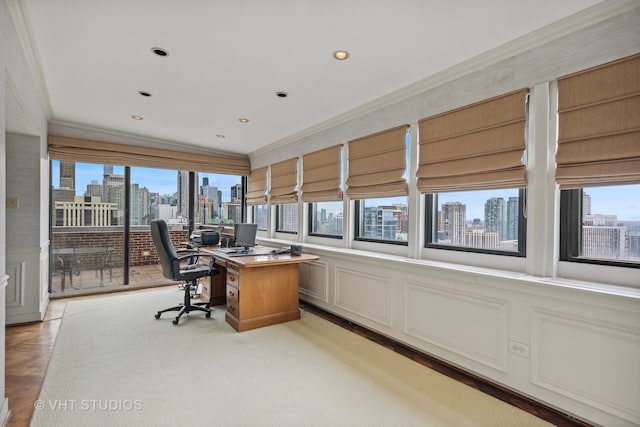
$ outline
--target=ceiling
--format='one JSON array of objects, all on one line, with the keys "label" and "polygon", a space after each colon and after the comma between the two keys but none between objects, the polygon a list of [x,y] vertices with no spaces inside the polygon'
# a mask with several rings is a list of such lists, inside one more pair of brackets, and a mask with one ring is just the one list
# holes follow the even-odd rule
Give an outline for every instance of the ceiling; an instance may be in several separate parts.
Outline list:
[{"label": "ceiling", "polygon": [[[19,3],[41,77],[51,121],[183,144],[187,148],[205,148],[228,153],[249,154],[338,117],[375,100],[597,4],[601,0],[454,0],[180,0],[23,0]],[[332,52],[342,49],[349,51],[350,57],[344,61],[333,59]],[[155,46],[167,50],[168,56],[160,57],[151,51]],[[277,97],[278,90],[286,92],[288,97]],[[239,118],[249,118],[249,123],[240,123]],[[142,96],[139,91],[149,92],[152,96]],[[131,119],[135,114],[143,120]]]}]

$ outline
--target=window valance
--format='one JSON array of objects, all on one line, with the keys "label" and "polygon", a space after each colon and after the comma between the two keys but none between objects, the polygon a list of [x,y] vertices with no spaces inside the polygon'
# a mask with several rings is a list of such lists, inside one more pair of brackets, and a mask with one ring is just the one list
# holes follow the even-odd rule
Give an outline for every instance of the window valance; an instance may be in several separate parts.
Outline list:
[{"label": "window valance", "polygon": [[517,188],[526,186],[526,168],[522,160],[526,146],[525,138],[527,89],[523,89],[441,114],[420,120],[419,125],[419,167],[417,172],[418,188],[422,193],[431,193],[500,188]]},{"label": "window valance", "polygon": [[348,142],[348,177],[346,182],[347,188],[346,192],[349,197],[355,199],[360,199],[382,197],[405,196],[408,194],[408,186],[405,178],[406,166],[406,136],[409,125],[404,125],[384,131]]},{"label": "window valance", "polygon": [[302,197],[302,201],[307,202],[339,201],[342,200],[341,180],[341,157],[342,145],[337,145],[332,147],[326,148],[303,156]]},{"label": "window valance", "polygon": [[270,174],[270,200],[272,204],[279,204],[296,203],[298,199],[297,192],[297,158],[294,158],[271,165]]},{"label": "window valance", "polygon": [[562,189],[580,188],[586,186],[628,184],[640,183],[640,54],[560,78],[558,82],[558,146],[556,156],[556,180]]},{"label": "window valance", "polygon": [[266,194],[267,174],[267,166],[250,171],[247,181],[248,181],[246,196],[246,205],[257,205],[266,204],[267,200]]},{"label": "window valance", "polygon": [[250,165],[248,157],[238,157],[221,155],[199,154],[114,143],[49,135],[48,140],[48,148],[50,159],[59,160],[94,163],[169,169],[237,175],[244,176],[250,172]]}]

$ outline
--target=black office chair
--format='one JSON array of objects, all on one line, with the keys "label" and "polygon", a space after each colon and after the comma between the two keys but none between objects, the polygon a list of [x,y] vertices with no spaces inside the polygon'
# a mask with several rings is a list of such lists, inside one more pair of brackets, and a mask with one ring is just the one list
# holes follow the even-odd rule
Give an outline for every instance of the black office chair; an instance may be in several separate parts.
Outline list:
[{"label": "black office chair", "polygon": [[[172,323],[177,325],[181,316],[192,311],[204,311],[206,319],[211,317],[211,311],[209,303],[191,303],[190,287],[197,287],[198,279],[219,274],[219,270],[215,266],[215,259],[213,255],[191,250],[176,250],[171,241],[167,225],[164,220],[152,220],[151,225],[151,232],[160,260],[164,278],[176,281],[185,281],[190,284],[184,287],[184,301],[180,305],[158,311],[154,318],[159,319],[162,313],[170,311],[179,311]],[[208,259],[208,263],[202,263],[202,259]],[[186,255],[178,255],[186,251]]]}]

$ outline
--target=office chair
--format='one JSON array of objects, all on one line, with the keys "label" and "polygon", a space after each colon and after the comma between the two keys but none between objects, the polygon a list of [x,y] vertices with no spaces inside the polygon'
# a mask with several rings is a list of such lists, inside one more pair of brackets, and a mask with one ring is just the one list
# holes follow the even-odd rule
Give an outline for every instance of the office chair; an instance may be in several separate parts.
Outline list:
[{"label": "office chair", "polygon": [[[162,268],[163,276],[168,279],[176,281],[187,281],[190,286],[184,286],[184,300],[182,304],[162,310],[158,311],[154,318],[159,319],[162,313],[170,311],[178,311],[178,314],[172,323],[177,325],[181,316],[192,311],[204,311],[206,319],[211,317],[211,311],[209,303],[191,303],[190,287],[197,287],[198,279],[219,274],[219,270],[215,266],[215,256],[196,251],[188,251],[186,255],[179,256],[171,241],[167,225],[164,220],[151,220],[151,234],[159,256]],[[200,263],[201,259],[206,259],[208,257],[209,263]]]}]

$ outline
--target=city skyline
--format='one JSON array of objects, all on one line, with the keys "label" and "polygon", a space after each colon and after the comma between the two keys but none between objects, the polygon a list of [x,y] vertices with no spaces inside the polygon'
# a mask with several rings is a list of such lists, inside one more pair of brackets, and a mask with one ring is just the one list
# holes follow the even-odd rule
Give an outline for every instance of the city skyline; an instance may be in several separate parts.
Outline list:
[{"label": "city skyline", "polygon": [[[583,190],[592,197],[592,213],[605,214],[616,214],[619,221],[640,221],[640,184],[607,187],[591,187]],[[448,193],[439,193],[438,198],[439,204],[458,201],[467,204],[469,219],[484,217],[484,202],[491,197],[502,197],[506,200],[511,196],[517,195],[517,190],[489,190],[491,195],[487,197],[488,191],[475,191]],[[132,169],[132,182],[148,188],[150,192],[156,192],[162,195],[166,194],[173,195],[176,191],[176,175],[177,171],[136,167]],[[75,189],[77,195],[82,195],[92,180],[101,180],[105,166],[101,164],[76,163],[76,177]],[[230,175],[199,173],[198,187],[202,186],[202,178],[208,177],[210,187],[217,187],[222,191],[222,201],[229,201],[231,197],[230,191],[231,187],[239,182],[241,177]],[[395,197],[386,199],[370,199],[369,203],[377,203],[381,205],[407,203],[407,197]],[[55,188],[60,174],[60,166],[58,161],[53,161],[52,166],[53,185]],[[114,166],[114,174],[124,174],[124,166]]]},{"label": "city skyline", "polygon": [[[131,179],[131,184],[138,184],[141,188],[145,187],[152,193],[157,193],[161,195],[174,195],[177,191],[177,175],[178,171],[174,170],[136,167],[132,168]],[[76,163],[74,190],[78,196],[83,196],[87,188],[93,181],[98,180],[101,184],[104,171],[104,164]],[[217,187],[222,193],[222,201],[231,201],[231,187],[241,182],[239,176],[198,172],[198,189],[202,186],[205,176],[209,181],[209,187]],[[60,164],[57,160],[52,163],[52,187],[58,188],[60,173]],[[124,175],[124,166],[113,166],[113,173]]]}]

